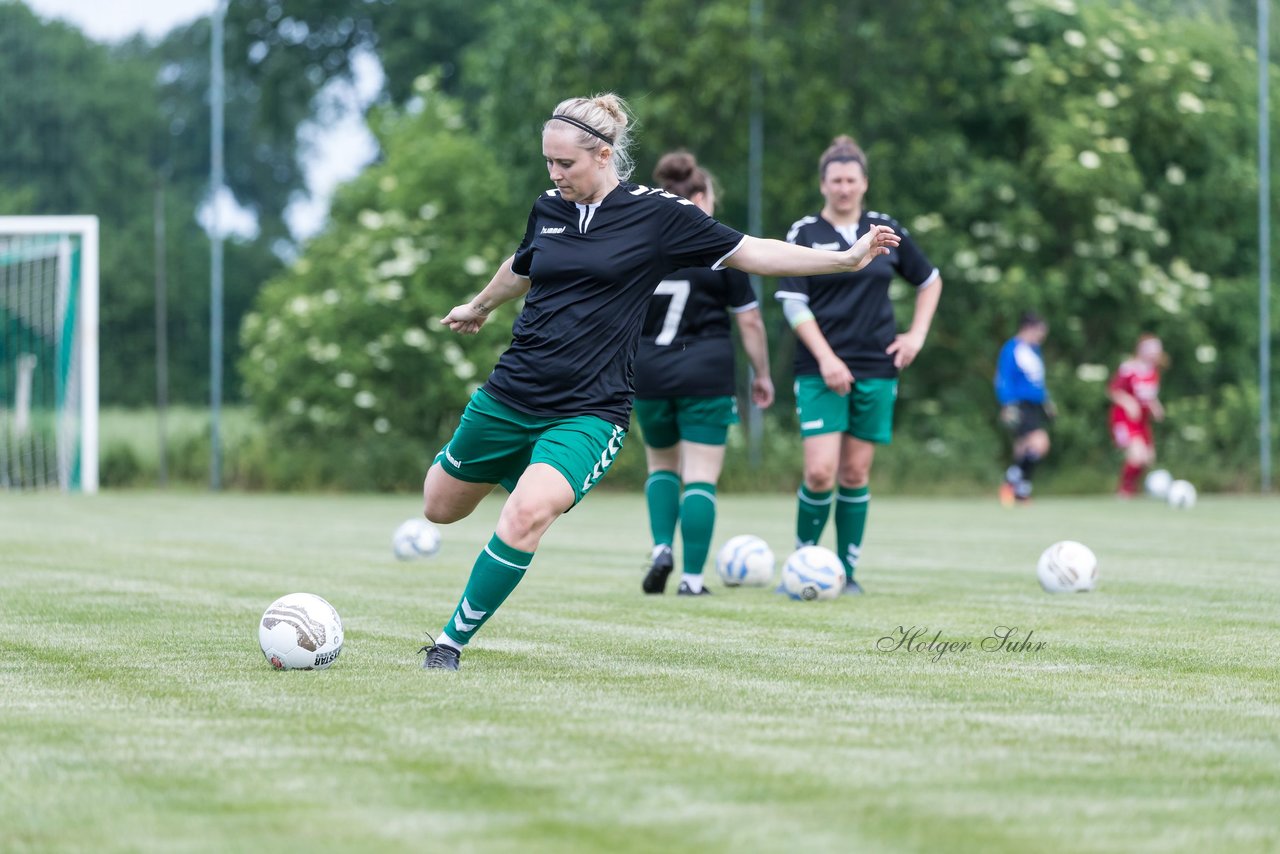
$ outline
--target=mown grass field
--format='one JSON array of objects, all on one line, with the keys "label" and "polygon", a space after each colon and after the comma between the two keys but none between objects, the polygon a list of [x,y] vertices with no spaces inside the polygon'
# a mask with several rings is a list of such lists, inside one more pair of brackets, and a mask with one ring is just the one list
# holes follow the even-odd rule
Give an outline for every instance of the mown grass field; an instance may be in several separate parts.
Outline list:
[{"label": "mown grass field", "polygon": [[[120,493],[88,497],[0,493],[0,851],[243,851],[247,850],[515,852],[676,851],[1076,852],[1277,851],[1280,838],[1280,501],[1209,497],[1188,513],[1147,501],[1046,498],[1012,511],[987,501],[876,498],[861,577],[870,595],[827,603],[793,603],[762,589],[721,590],[709,598],[645,597],[638,591],[648,536],[640,496],[596,494],[554,526],[524,583],[480,635],[456,674],[420,671],[416,650],[452,611],[474,556],[496,520],[496,502],[448,529],[439,556],[405,564],[390,557],[391,529],[418,511],[417,498]],[[274,673],[256,647],[256,619],[277,595],[302,590],[326,596],[344,617],[347,647],[332,670]],[[1050,597],[1035,584],[1034,562],[1045,545],[1064,537],[1084,540],[1101,556],[1101,588],[1092,593]],[[784,496],[722,496],[717,540],[757,532],[783,553],[791,537],[792,501]],[[975,645],[950,655],[876,649],[901,626]],[[979,644],[1000,625],[1034,633],[1039,651],[983,651]]]}]

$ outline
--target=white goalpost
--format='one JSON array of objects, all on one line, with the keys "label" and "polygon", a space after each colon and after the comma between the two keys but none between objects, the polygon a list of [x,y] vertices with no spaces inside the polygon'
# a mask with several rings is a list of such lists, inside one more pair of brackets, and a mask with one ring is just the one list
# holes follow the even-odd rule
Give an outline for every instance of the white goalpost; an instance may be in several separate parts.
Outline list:
[{"label": "white goalpost", "polygon": [[0,216],[0,490],[59,489],[92,493],[98,490],[98,315],[99,305],[98,250],[99,228],[96,216]]}]

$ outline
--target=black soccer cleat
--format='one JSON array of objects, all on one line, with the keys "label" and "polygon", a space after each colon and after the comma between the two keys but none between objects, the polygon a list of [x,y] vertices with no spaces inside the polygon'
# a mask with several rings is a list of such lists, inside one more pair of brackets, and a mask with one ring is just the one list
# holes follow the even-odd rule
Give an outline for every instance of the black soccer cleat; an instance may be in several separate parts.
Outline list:
[{"label": "black soccer cleat", "polygon": [[864,591],[857,581],[853,579],[848,579],[842,591],[842,595],[863,595]]},{"label": "black soccer cleat", "polygon": [[700,590],[694,591],[686,581],[682,580],[678,588],[677,594],[681,596],[691,596],[712,595],[710,590],[704,585]]},{"label": "black soccer cleat", "polygon": [[651,565],[642,583],[642,589],[647,594],[660,594],[664,593],[667,580],[674,566],[671,548],[665,545],[655,547]]},{"label": "black soccer cleat", "polygon": [[422,665],[423,669],[443,669],[455,671],[459,670],[460,664],[460,651],[450,646],[437,644],[433,641],[420,649],[420,653],[426,652],[426,657]]}]

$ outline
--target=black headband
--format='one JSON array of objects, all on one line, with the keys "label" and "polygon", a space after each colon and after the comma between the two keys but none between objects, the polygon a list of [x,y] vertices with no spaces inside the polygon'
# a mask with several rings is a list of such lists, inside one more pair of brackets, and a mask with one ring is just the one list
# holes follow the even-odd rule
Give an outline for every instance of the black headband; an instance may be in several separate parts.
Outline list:
[{"label": "black headband", "polygon": [[606,136],[587,124],[572,117],[561,114],[555,114],[550,118],[553,120],[560,120],[575,126],[584,131],[610,145],[614,145],[614,140]]}]

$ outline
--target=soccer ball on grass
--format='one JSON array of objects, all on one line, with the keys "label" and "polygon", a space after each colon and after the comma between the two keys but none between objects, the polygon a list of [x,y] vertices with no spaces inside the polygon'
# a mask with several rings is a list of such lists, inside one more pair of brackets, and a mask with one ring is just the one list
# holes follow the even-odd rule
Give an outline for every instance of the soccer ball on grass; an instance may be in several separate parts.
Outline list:
[{"label": "soccer ball on grass", "polygon": [[294,593],[279,598],[268,607],[261,618],[258,631],[260,646],[266,659],[278,670],[299,670],[326,669],[336,661],[343,645],[344,635],[340,617],[331,604],[321,597],[307,593]]},{"label": "soccer ball on grass", "polygon": [[1148,494],[1155,498],[1162,500],[1166,499],[1174,479],[1170,472],[1164,469],[1157,469],[1148,473],[1145,479],[1145,488]]},{"label": "soccer ball on grass", "polygon": [[1050,593],[1073,592],[1084,592],[1094,589],[1098,578],[1098,560],[1092,550],[1079,542],[1067,540],[1054,543],[1043,552],[1037,564],[1037,577],[1043,589]]},{"label": "soccer ball on grass", "polygon": [[1179,479],[1172,482],[1166,495],[1166,499],[1170,506],[1179,509],[1190,509],[1196,504],[1197,496],[1196,488],[1188,481]]},{"label": "soccer ball on grass", "polygon": [[399,560],[410,560],[433,555],[439,550],[441,543],[441,534],[438,528],[426,519],[414,518],[406,521],[397,527],[393,535],[393,553]]},{"label": "soccer ball on grass", "polygon": [[725,543],[717,554],[716,563],[717,573],[724,584],[729,587],[746,586],[768,586],[774,581],[775,557],[765,540],[753,535],[740,535],[732,538]]},{"label": "soccer ball on grass", "polygon": [[820,546],[804,546],[793,553],[787,560],[783,568],[783,589],[794,599],[806,601],[835,599],[840,596],[845,585],[845,571],[840,559],[830,550]]}]

